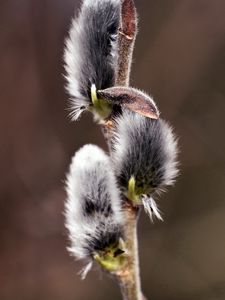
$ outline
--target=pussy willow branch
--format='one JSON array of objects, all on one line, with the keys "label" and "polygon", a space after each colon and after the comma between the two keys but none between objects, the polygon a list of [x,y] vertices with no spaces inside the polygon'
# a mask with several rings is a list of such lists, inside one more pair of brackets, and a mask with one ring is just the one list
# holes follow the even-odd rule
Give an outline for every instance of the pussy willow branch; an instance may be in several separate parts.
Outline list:
[{"label": "pussy willow branch", "polygon": [[121,86],[129,86],[130,74],[132,59],[133,51],[136,38],[137,30],[137,15],[135,6],[133,0],[122,0],[122,18],[121,25],[119,31],[119,35],[118,68],[116,81],[116,85]]},{"label": "pussy willow branch", "polygon": [[[137,225],[139,209],[134,207],[131,202],[125,200],[124,210],[126,219],[125,231],[126,243],[128,252],[127,255],[127,263],[122,271],[117,274],[117,278],[119,282],[124,300],[144,300],[141,290],[139,263],[138,249],[137,230]],[[118,68],[116,80],[116,85],[121,86],[129,86],[130,74],[133,51],[137,32],[137,15],[135,6],[133,0],[122,0],[122,19],[119,31]],[[109,119],[105,128],[108,132],[107,134],[109,145],[112,134],[112,129],[114,128],[113,121]]]},{"label": "pussy willow branch", "polygon": [[117,274],[117,276],[121,289],[122,294],[124,300],[139,300],[143,299],[142,297],[141,288],[139,268],[138,249],[137,230],[138,212],[139,214],[138,208],[134,208],[127,202],[127,206],[124,206],[126,221],[125,236],[126,234],[126,245],[128,252],[127,263],[122,271]]}]

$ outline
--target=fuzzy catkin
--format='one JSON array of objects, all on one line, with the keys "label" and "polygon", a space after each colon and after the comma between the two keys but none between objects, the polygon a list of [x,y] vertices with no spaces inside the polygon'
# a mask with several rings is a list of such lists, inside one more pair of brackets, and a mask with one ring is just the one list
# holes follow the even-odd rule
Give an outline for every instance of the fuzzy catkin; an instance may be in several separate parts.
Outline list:
[{"label": "fuzzy catkin", "polygon": [[101,89],[105,89],[114,85],[116,73],[118,56],[117,49],[117,35],[120,22],[121,0],[84,0],[81,7],[78,17],[73,20],[69,35],[66,41],[66,46],[64,55],[67,85],[67,89],[72,98],[71,101],[72,117],[76,120],[80,115],[84,111],[92,104],[91,99],[91,88],[94,84],[97,90]]},{"label": "fuzzy catkin", "polygon": [[67,194],[67,199],[65,207],[66,226],[68,230],[71,244],[70,251],[77,259],[89,259],[95,254],[104,250],[108,247],[118,244],[123,235],[123,213],[121,207],[120,199],[115,178],[113,174],[109,158],[99,147],[92,145],[86,145],[76,152],[73,158],[70,166],[70,170],[67,176],[67,184],[66,188]]},{"label": "fuzzy catkin", "polygon": [[123,114],[116,119],[116,123],[115,136],[112,143],[113,152],[112,153],[112,159],[116,175],[119,185],[121,185],[124,191],[126,192],[128,188],[128,183],[132,175],[135,179],[136,185],[139,194],[149,194],[153,192],[158,191],[169,185],[173,184],[178,172],[177,167],[177,141],[170,126],[162,119],[155,120],[141,116],[125,109]]}]

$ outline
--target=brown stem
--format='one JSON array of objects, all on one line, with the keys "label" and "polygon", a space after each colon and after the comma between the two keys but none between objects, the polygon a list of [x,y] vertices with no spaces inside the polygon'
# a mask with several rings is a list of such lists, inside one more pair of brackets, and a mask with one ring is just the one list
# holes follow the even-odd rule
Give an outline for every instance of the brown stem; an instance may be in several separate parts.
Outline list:
[{"label": "brown stem", "polygon": [[[131,202],[127,201],[124,208],[125,220],[126,220],[125,229],[125,239],[127,251],[127,262],[124,267],[116,276],[119,282],[124,300],[146,300],[143,296],[141,290],[138,249],[137,230],[138,213],[139,209],[133,206]],[[131,65],[134,46],[137,30],[137,15],[135,6],[133,0],[122,0],[121,25],[119,31],[118,60],[118,67],[116,81],[116,85],[121,86],[128,86],[129,84]],[[110,118],[104,123],[104,132],[110,147],[110,141],[113,135],[113,131],[115,127],[114,121]]]},{"label": "brown stem", "polygon": [[125,86],[129,85],[130,74],[134,45],[136,37],[137,31],[137,15],[135,6],[133,0],[122,0],[122,12],[121,25],[119,31],[119,39],[118,44],[119,42],[118,48],[119,46],[118,55],[118,68],[116,81],[116,85]]},{"label": "brown stem", "polygon": [[126,246],[128,250],[127,257],[127,263],[122,271],[117,274],[117,278],[118,278],[124,300],[142,300],[141,287],[139,269],[138,246],[137,234],[137,230],[138,208],[135,208],[128,203],[127,204],[124,210],[126,219],[125,231],[126,239]]},{"label": "brown stem", "polygon": [[[132,204],[127,202],[127,204],[124,210],[126,219],[125,232],[126,241],[126,245],[128,250],[128,259],[127,263],[125,267],[117,276],[120,284],[123,297],[124,300],[144,300],[141,291],[140,274],[139,267],[138,246],[137,233],[138,209],[133,207]],[[133,0],[122,0],[122,19],[120,28],[119,33],[119,45],[118,68],[116,81],[116,85],[121,86],[129,86],[130,75],[134,45],[136,37],[137,31],[137,15],[135,6]]]}]

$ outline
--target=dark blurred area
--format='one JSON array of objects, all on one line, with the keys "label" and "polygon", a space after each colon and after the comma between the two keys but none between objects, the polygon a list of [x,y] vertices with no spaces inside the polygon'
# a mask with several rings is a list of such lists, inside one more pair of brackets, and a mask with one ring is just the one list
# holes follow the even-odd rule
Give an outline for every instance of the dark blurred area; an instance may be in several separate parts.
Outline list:
[{"label": "dark blurred area", "polygon": [[[106,148],[100,129],[93,124],[91,115],[87,115],[76,123],[71,123],[68,117],[67,104],[68,95],[64,92],[63,65],[63,47],[72,16],[79,6],[79,1],[71,0],[0,0],[0,97],[1,101],[0,120],[1,143],[0,154],[2,173],[0,183],[0,300],[41,300],[121,299],[119,288],[113,280],[95,270],[90,273],[85,281],[81,281],[77,273],[81,266],[67,252],[68,243],[64,223],[63,210],[65,197],[64,186],[65,175],[74,151],[86,143],[95,143]],[[165,222],[152,224],[143,213],[139,225],[141,274],[144,293],[151,300],[225,300],[225,141],[224,137],[225,125],[225,0],[160,0],[156,1],[138,0],[137,5],[139,16],[139,33],[136,46],[132,74],[132,85],[140,88],[151,94],[160,107],[161,115],[173,125],[179,138],[180,150],[181,174],[175,187],[159,199]]]}]

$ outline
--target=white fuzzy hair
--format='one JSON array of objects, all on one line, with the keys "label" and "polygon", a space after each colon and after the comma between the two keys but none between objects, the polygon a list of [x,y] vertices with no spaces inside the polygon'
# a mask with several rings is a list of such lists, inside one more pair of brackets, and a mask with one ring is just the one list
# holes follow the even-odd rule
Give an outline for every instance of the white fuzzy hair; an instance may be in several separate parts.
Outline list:
[{"label": "white fuzzy hair", "polygon": [[156,203],[152,197],[148,198],[147,196],[143,196],[142,201],[142,203],[144,207],[145,212],[149,215],[151,221],[154,222],[154,218],[152,217],[156,217],[158,220],[163,221],[163,219],[161,215],[161,213]]},{"label": "white fuzzy hair", "polygon": [[124,110],[122,115],[116,119],[117,125],[115,131],[115,137],[113,141],[113,148],[112,159],[118,181],[126,190],[129,180],[133,175],[137,181],[143,180],[147,183],[153,182],[155,186],[153,190],[158,191],[162,190],[167,186],[173,184],[178,173],[177,164],[177,140],[170,126],[163,119],[156,120],[152,120],[134,113],[127,110]]},{"label": "white fuzzy hair", "polygon": [[91,85],[95,84],[98,89],[104,89],[114,85],[115,79],[115,74],[117,66],[117,33],[119,25],[121,4],[120,0],[83,0],[80,11],[78,16],[72,20],[69,36],[66,40],[66,45],[64,55],[65,66],[67,83],[66,88],[71,97],[70,102],[71,116],[73,120],[77,120],[83,111],[87,110],[92,104],[90,94]]},{"label": "white fuzzy hair", "polygon": [[[80,65],[83,58],[82,49],[82,44],[77,41],[77,37],[81,34],[82,28],[77,19],[73,19],[72,24],[70,30],[69,37],[66,41],[66,47],[64,55],[66,75],[67,83],[66,88],[68,92],[73,98],[71,101],[71,109],[73,112],[72,118],[77,119],[82,111],[80,108],[81,106],[87,107],[89,104],[86,98],[81,93],[79,85],[79,75],[81,71],[80,69]],[[72,100],[76,98],[76,101]]]},{"label": "white fuzzy hair", "polygon": [[87,6],[96,7],[94,6],[98,7],[99,4],[108,2],[113,3],[116,5],[119,5],[121,2],[121,0],[84,0],[83,3],[83,5]]},{"label": "white fuzzy hair", "polygon": [[164,151],[166,158],[164,164],[164,173],[162,185],[167,186],[172,185],[174,184],[179,172],[178,167],[179,164],[177,159],[178,153],[178,142],[176,137],[171,126],[166,122],[163,119],[162,126],[163,144]]},{"label": "white fuzzy hair", "polygon": [[[121,205],[119,192],[116,185],[116,181],[113,174],[109,158],[98,146],[88,144],[75,153],[70,166],[70,170],[67,176],[67,183],[66,187],[67,195],[67,199],[65,207],[66,226],[68,230],[71,243],[70,252],[78,259],[90,258],[94,253],[96,244],[107,243],[108,234],[113,235],[118,239],[122,236],[123,216]],[[86,206],[89,202],[91,207]],[[110,207],[110,214],[107,209]],[[103,242],[101,239],[105,239]]]}]

